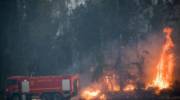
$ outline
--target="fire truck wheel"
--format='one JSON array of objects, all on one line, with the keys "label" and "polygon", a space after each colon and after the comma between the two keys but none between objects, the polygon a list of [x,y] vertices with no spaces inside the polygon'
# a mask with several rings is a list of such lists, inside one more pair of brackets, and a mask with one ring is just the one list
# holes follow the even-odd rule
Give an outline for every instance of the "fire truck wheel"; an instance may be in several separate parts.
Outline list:
[{"label": "fire truck wheel", "polygon": [[11,98],[13,98],[10,100],[21,100],[21,96],[17,94],[13,94]]},{"label": "fire truck wheel", "polygon": [[51,100],[50,95],[48,94],[42,94],[41,98],[40,96],[41,100]]},{"label": "fire truck wheel", "polygon": [[61,95],[57,93],[53,93],[53,96],[52,94],[53,99],[51,100],[64,100],[62,95]]}]

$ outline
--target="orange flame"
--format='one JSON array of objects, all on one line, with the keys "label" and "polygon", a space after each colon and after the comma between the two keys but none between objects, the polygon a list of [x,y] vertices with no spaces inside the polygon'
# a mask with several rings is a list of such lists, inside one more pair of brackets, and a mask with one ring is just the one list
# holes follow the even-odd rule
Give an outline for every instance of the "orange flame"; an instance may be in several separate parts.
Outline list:
[{"label": "orange flame", "polygon": [[118,77],[114,74],[108,72],[108,74],[107,72],[104,76],[103,74],[99,81],[95,84],[93,84],[90,86],[84,89],[81,93],[81,98],[85,100],[93,100],[91,99],[95,100],[93,99],[98,100],[106,100],[107,98],[105,94],[105,93],[110,92],[120,92],[120,85],[118,83],[116,78]]},{"label": "orange flame", "polygon": [[133,92],[135,89],[136,88],[135,85],[131,84],[127,84],[124,88],[123,91],[126,92]]},{"label": "orange flame", "polygon": [[101,93],[102,92],[98,89],[96,90],[86,89],[88,90],[84,90],[81,94],[81,98],[85,100],[96,100],[94,99],[102,100],[106,100],[106,95]]},{"label": "orange flame", "polygon": [[96,98],[100,93],[101,92],[99,88],[97,87],[95,87],[91,88],[93,87],[89,87],[85,89],[81,92],[81,98],[85,99],[86,100],[90,100]]},{"label": "orange flame", "polygon": [[100,91],[98,90],[91,91],[89,90],[85,90],[82,95],[83,98],[86,98],[86,100],[90,100],[97,97],[99,95]]},{"label": "orange flame", "polygon": [[107,95],[103,94],[98,98],[101,100],[107,100],[106,96]]},{"label": "orange flame", "polygon": [[169,27],[165,27],[167,28],[164,28],[163,32],[165,33],[165,43],[163,45],[159,61],[156,67],[156,73],[155,77],[152,82],[152,83],[147,86],[150,87],[156,87],[158,90],[159,91],[163,89],[165,89],[170,88],[170,84],[171,85],[173,81],[173,77],[174,63],[174,55],[172,51],[172,50],[174,46],[174,44],[171,38],[171,36],[173,29]]},{"label": "orange flame", "polygon": [[106,86],[107,86],[108,91],[111,92],[119,92],[120,90],[120,85],[118,85],[116,78],[115,80],[115,75],[111,76],[105,76],[104,80],[105,80],[103,84]]}]

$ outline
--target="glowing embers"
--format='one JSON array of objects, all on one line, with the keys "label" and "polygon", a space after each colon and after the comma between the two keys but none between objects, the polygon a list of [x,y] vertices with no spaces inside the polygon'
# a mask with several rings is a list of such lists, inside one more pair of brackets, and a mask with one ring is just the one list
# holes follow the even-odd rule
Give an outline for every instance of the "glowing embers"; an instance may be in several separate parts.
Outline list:
[{"label": "glowing embers", "polygon": [[165,27],[167,28],[164,28],[163,32],[165,33],[165,41],[162,47],[161,54],[160,53],[160,58],[156,67],[156,69],[154,69],[155,73],[155,76],[152,81],[148,84],[146,88],[152,87],[157,88],[157,94],[160,90],[165,89],[169,89],[173,82],[174,62],[174,58],[175,59],[174,55],[172,51],[174,47],[174,44],[171,38],[171,36],[173,29],[169,27]]}]

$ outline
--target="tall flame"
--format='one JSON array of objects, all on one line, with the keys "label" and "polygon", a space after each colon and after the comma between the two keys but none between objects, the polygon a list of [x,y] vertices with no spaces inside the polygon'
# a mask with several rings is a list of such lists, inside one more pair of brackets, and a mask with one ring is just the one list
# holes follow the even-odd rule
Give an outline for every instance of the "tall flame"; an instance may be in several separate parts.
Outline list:
[{"label": "tall flame", "polygon": [[159,61],[156,67],[156,73],[155,77],[152,82],[149,86],[150,87],[155,87],[159,89],[157,90],[160,90],[170,88],[170,84],[171,85],[173,81],[173,77],[174,63],[174,55],[172,51],[173,47],[174,49],[174,44],[172,40],[171,36],[173,29],[169,27],[167,27],[163,29],[163,31],[165,34],[165,41],[163,45]]}]

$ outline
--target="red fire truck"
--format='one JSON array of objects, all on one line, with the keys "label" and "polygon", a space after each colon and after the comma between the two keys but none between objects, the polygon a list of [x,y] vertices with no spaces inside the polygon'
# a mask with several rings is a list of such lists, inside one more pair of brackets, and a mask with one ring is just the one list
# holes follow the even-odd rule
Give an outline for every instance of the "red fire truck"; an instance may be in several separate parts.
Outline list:
[{"label": "red fire truck", "polygon": [[[72,97],[77,95],[79,90],[79,76],[77,75],[65,75],[61,76],[34,76],[30,77],[26,76],[15,76],[9,77],[7,81],[6,92],[6,96],[7,100],[30,100],[33,98],[31,97],[36,97],[42,100],[67,100],[71,98]],[[23,99],[24,98],[26,99]]]}]

